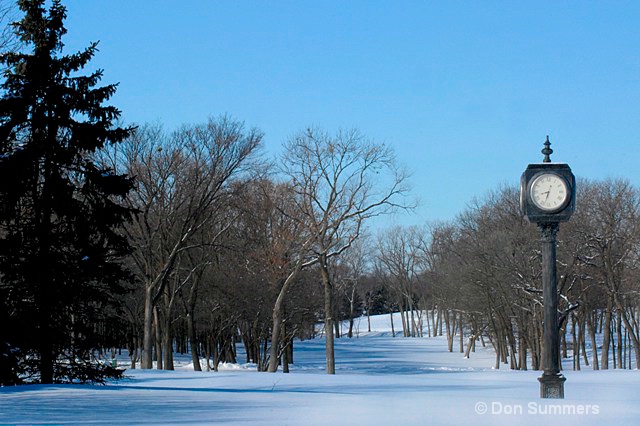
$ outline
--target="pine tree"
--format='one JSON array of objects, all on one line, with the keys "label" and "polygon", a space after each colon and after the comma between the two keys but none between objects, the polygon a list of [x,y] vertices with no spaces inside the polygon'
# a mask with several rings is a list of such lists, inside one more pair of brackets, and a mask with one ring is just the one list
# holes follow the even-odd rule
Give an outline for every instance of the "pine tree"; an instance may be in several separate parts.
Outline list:
[{"label": "pine tree", "polygon": [[67,12],[58,0],[20,0],[18,4],[25,17],[15,24],[16,34],[30,51],[3,54],[0,61],[6,67],[1,84],[0,115],[0,299],[0,318],[4,323],[0,328],[0,382],[37,381],[48,383],[70,381],[100,381],[113,372],[92,361],[92,353],[98,344],[98,328],[108,320],[105,316],[128,274],[121,260],[131,249],[120,230],[132,213],[120,204],[132,187],[132,180],[100,165],[95,156],[106,145],[120,142],[134,130],[114,125],[121,113],[116,107],[103,105],[115,93],[116,85],[97,86],[103,75],[102,69],[86,75],[77,75],[96,53],[97,42],[75,54],[63,55],[62,36],[67,32],[63,24]]}]

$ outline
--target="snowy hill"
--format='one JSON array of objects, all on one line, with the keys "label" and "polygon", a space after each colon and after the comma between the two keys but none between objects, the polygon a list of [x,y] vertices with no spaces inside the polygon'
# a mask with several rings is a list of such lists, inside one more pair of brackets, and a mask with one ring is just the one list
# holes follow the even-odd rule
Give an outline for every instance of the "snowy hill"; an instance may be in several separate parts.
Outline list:
[{"label": "snowy hill", "polygon": [[127,370],[128,379],[105,386],[35,385],[0,389],[0,424],[50,423],[59,424],[127,424],[324,425],[539,424],[554,425],[578,420],[583,424],[637,424],[640,420],[640,371],[566,371],[565,400],[540,400],[537,371],[493,370],[494,356],[492,350],[480,348],[467,360],[459,352],[447,353],[445,338],[412,338],[392,337],[387,316],[373,318],[371,333],[366,333],[366,319],[360,324],[358,337],[337,339],[336,344],[336,376],[324,375],[324,339],[296,342],[295,361],[290,374],[257,373],[250,366],[228,365],[219,373],[190,371],[187,357],[179,358],[176,371]]}]

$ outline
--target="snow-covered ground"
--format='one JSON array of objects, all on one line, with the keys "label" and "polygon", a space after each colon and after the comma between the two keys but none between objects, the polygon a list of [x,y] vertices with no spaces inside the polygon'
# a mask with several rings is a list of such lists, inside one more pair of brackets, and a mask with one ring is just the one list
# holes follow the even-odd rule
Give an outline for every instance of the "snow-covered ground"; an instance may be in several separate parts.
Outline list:
[{"label": "snow-covered ground", "polygon": [[251,366],[227,365],[219,372],[192,372],[187,357],[179,358],[176,371],[127,370],[127,379],[104,386],[58,385],[36,385],[0,388],[0,424],[175,424],[352,425],[433,425],[446,424],[563,425],[577,421],[582,425],[640,424],[640,371],[565,371],[565,400],[543,400],[539,398],[538,371],[493,370],[494,359],[493,350],[480,348],[467,360],[459,352],[447,353],[445,338],[391,338],[387,315],[373,319],[373,333],[362,333],[366,328],[366,320],[361,321],[359,338],[336,340],[337,375],[331,376],[324,373],[324,340],[296,342],[295,361],[290,374],[257,373]]}]

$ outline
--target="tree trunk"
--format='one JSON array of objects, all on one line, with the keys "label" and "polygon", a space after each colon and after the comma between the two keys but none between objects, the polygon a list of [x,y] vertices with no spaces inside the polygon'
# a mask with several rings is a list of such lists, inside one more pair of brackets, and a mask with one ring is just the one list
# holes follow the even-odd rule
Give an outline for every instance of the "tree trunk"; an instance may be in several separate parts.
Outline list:
[{"label": "tree trunk", "polygon": [[435,305],[431,311],[431,322],[433,326],[433,332],[432,336],[435,337],[437,336],[437,332],[438,324],[436,317],[436,311],[437,307]]},{"label": "tree trunk", "polygon": [[277,372],[279,361],[278,355],[280,343],[280,336],[282,324],[282,307],[284,300],[284,295],[282,291],[277,299],[272,314],[272,333],[271,344],[269,354],[269,363],[267,371],[270,372]]},{"label": "tree trunk", "polygon": [[583,315],[579,315],[578,319],[579,339],[584,363],[588,368],[589,364],[589,360],[586,349],[586,332],[585,327],[586,321]]},{"label": "tree trunk", "polygon": [[594,321],[593,314],[588,314],[587,319],[590,337],[592,349],[593,370],[600,370],[598,359],[597,343],[596,339],[597,317]]},{"label": "tree trunk", "polygon": [[394,322],[393,316],[393,312],[391,312],[390,315],[390,320],[392,335],[392,337],[395,337]]},{"label": "tree trunk", "polygon": [[568,322],[569,321],[565,321],[563,325],[561,326],[559,331],[560,335],[561,343],[561,355],[562,359],[564,359],[568,358],[568,346],[566,338],[566,329]]},{"label": "tree trunk", "polygon": [[625,367],[623,367],[622,344],[623,344],[622,337],[622,328],[621,313],[618,308],[615,327],[616,331],[617,355],[618,362],[616,367],[621,369]]},{"label": "tree trunk", "polygon": [[153,313],[152,292],[152,288],[147,282],[145,289],[144,323],[143,326],[143,352],[141,362],[141,369],[151,369],[153,365],[153,348],[152,350],[153,342]]},{"label": "tree trunk", "polygon": [[165,370],[174,370],[174,352],[179,352],[179,342],[175,337],[169,321],[169,323],[165,322],[166,331],[163,334],[163,340],[162,344],[164,349],[163,350],[163,362]]},{"label": "tree trunk", "polygon": [[212,351],[211,338],[208,334],[205,338],[204,351],[205,351],[206,371],[211,371],[211,367],[210,362],[212,354]]},{"label": "tree trunk", "polygon": [[137,346],[136,346],[129,350],[130,364],[130,369],[136,369],[136,365],[138,357],[138,352],[139,350]]},{"label": "tree trunk", "polygon": [[444,314],[444,319],[446,330],[447,343],[447,347],[449,352],[453,352],[453,332],[450,319],[450,314],[448,310],[445,310]]},{"label": "tree trunk", "polygon": [[576,325],[575,316],[573,316],[572,321],[572,325],[571,332],[572,336],[573,354],[573,369],[577,371],[581,371],[580,360],[580,355],[579,334],[576,330]]},{"label": "tree trunk", "polygon": [[194,369],[194,371],[203,371],[200,362],[199,348],[196,328],[195,309],[197,300],[199,284],[205,271],[205,268],[201,268],[191,279],[191,285],[189,289],[189,293],[186,305],[187,329],[187,337],[189,341]]},{"label": "tree trunk", "polygon": [[463,349],[464,343],[463,320],[463,315],[461,311],[459,314],[459,351],[460,353],[464,353],[464,347]]},{"label": "tree trunk", "polygon": [[195,330],[194,317],[193,311],[192,311],[190,306],[189,310],[192,312],[188,312],[186,316],[187,321],[188,337],[190,344],[193,365],[194,367],[194,371],[202,371],[201,364],[200,365],[198,346],[197,338]]},{"label": "tree trunk", "polygon": [[348,338],[352,338],[353,336],[354,319],[355,311],[355,285],[352,289],[351,296],[349,302],[350,302],[349,311],[349,321]]},{"label": "tree trunk", "polygon": [[527,342],[526,335],[521,327],[519,327],[518,344],[518,358],[519,356],[518,364],[520,370],[528,370],[527,361]]},{"label": "tree trunk", "polygon": [[161,324],[157,307],[153,307],[154,318],[155,342],[157,369],[159,370],[163,370],[163,362],[162,341]]},{"label": "tree trunk", "polygon": [[275,302],[272,314],[271,346],[269,352],[268,372],[277,372],[279,361],[278,355],[280,343],[281,328],[283,319],[283,310],[285,297],[288,290],[291,285],[297,277],[304,265],[302,259],[298,260],[294,269],[288,276],[282,286]]},{"label": "tree trunk", "polygon": [[333,287],[327,267],[327,260],[325,255],[321,255],[319,264],[321,276],[324,286],[325,321],[326,360],[326,374],[335,374],[335,355],[334,346],[333,323]]},{"label": "tree trunk", "polygon": [[603,340],[600,365],[601,369],[606,370],[609,368],[609,352],[611,336],[611,318],[612,316],[611,309],[607,308],[605,315],[605,320],[603,328],[603,334],[604,332]]},{"label": "tree trunk", "polygon": [[408,337],[408,333],[407,320],[405,316],[405,312],[404,303],[400,302],[400,313],[402,329],[403,337]]},{"label": "tree trunk", "polygon": [[163,366],[165,370],[174,370],[173,357],[173,334],[171,316],[171,308],[170,305],[163,319],[164,323],[162,335],[163,357]]},{"label": "tree trunk", "polygon": [[494,369],[498,370],[500,367],[501,362],[502,346],[504,344],[501,338],[497,335],[495,337],[494,347],[496,356],[495,360]]},{"label": "tree trunk", "polygon": [[417,335],[417,326],[415,321],[414,310],[414,306],[413,301],[410,295],[409,294],[408,299],[410,317],[411,337],[416,337]]},{"label": "tree trunk", "polygon": [[220,355],[219,340],[218,336],[212,336],[213,361],[213,369],[216,373],[218,371],[220,360]]},{"label": "tree trunk", "polygon": [[289,373],[289,361],[288,340],[286,328],[286,325],[283,324],[282,331],[283,335],[281,340],[282,340],[283,345],[282,352],[282,361],[283,373]]}]

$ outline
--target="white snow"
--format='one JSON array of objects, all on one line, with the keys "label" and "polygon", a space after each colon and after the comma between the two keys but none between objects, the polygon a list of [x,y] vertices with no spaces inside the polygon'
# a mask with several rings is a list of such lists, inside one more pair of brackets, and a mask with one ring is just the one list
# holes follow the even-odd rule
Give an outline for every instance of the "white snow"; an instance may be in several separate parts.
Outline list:
[{"label": "white snow", "polygon": [[[258,373],[252,365],[224,365],[219,372],[192,372],[189,356],[177,356],[176,371],[127,370],[127,379],[104,386],[72,385],[34,385],[0,388],[0,424],[124,424],[323,425],[490,425],[558,425],[576,421],[583,425],[607,424],[630,425],[640,423],[640,372],[635,370],[570,371],[570,364],[565,364],[565,400],[539,399],[539,371],[512,371],[506,366],[494,371],[494,355],[492,349],[480,347],[467,360],[458,351],[457,340],[452,354],[446,351],[446,338],[414,338],[390,337],[387,315],[373,319],[373,333],[362,333],[355,339],[341,338],[336,341],[337,375],[324,374],[324,339],[296,342],[291,374]],[[366,329],[366,319],[362,319],[359,330]]]}]

